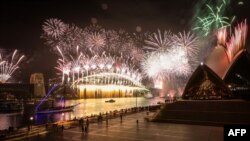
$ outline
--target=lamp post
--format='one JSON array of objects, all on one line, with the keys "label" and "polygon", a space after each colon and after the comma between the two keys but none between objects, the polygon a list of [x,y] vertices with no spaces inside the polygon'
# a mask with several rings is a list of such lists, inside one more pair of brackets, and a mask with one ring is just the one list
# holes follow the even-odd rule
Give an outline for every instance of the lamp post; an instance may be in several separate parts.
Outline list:
[{"label": "lamp post", "polygon": [[34,119],[32,115],[29,119],[30,121],[29,127],[30,126],[28,129],[31,130],[32,128],[32,123]]},{"label": "lamp post", "polygon": [[66,82],[64,82],[63,87],[63,97],[64,101],[63,102],[64,106],[63,106],[65,109],[65,104],[66,92]]},{"label": "lamp post", "polygon": [[[136,113],[137,111],[137,92],[136,94]],[[132,91],[134,95],[134,88]]]},{"label": "lamp post", "polygon": [[32,122],[34,118],[33,117],[32,115],[30,118],[31,123]]}]

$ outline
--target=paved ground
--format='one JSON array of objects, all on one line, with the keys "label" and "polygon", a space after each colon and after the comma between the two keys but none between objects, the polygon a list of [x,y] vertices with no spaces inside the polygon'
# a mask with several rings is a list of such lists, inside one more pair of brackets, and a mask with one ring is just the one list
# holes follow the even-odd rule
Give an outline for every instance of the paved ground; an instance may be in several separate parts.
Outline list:
[{"label": "paved ground", "polygon": [[[106,126],[106,122],[100,123],[96,123],[90,124],[90,128],[87,134],[81,132],[81,129],[78,127],[73,128],[64,130],[64,132],[59,131],[59,132],[45,134],[33,137],[25,140],[34,141],[78,141],[82,140],[95,141],[223,141],[223,127],[204,126],[194,125],[177,124],[167,123],[157,123],[144,121],[145,112],[139,113],[123,117],[123,122],[120,122],[120,118],[109,120],[108,126]],[[136,120],[139,119],[139,123],[137,126]]]}]

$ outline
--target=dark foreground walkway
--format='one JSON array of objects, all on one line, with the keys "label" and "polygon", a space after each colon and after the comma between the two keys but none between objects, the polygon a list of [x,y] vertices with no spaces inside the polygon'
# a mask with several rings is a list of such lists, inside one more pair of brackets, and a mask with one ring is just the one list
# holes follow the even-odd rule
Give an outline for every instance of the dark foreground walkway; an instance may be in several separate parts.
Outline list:
[{"label": "dark foreground walkway", "polygon": [[[52,132],[43,135],[39,135],[25,140],[34,141],[78,141],[82,140],[95,141],[223,141],[223,127],[204,126],[194,125],[177,124],[167,123],[160,123],[148,122],[143,119],[146,114],[144,113],[139,113],[123,117],[121,122],[121,118],[112,119],[108,121],[108,127],[105,120],[101,123],[96,123],[90,124],[89,131],[88,133],[82,133],[82,129],[78,127],[73,128],[64,130],[65,131]],[[138,126],[136,122],[137,118],[139,121]]]}]

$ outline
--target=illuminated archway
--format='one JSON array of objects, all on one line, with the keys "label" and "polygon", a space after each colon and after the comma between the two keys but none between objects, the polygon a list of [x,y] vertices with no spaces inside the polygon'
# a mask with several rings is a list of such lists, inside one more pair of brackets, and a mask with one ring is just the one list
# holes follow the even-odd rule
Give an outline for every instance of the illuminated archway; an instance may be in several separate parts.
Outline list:
[{"label": "illuminated archway", "polygon": [[135,92],[139,93],[143,93],[147,91],[148,91],[141,83],[139,78],[138,78],[134,75],[129,76],[124,74],[116,73],[102,72],[104,73],[101,73],[90,75],[83,77],[80,78],[74,81],[71,86],[77,89],[80,96],[80,98],[98,98],[119,97],[130,97],[135,96]]}]

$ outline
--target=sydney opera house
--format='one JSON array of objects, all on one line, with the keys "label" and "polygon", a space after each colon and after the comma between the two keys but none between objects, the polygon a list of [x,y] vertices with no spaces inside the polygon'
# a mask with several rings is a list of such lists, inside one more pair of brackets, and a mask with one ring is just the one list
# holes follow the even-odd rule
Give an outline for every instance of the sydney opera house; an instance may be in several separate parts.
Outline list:
[{"label": "sydney opera house", "polygon": [[[242,43],[244,32],[241,32],[242,35],[238,34],[233,40],[239,43],[232,44],[233,48],[219,37],[218,38],[218,45],[214,49],[205,62],[200,64],[194,72],[187,83],[182,96],[182,99],[172,104],[166,104],[155,116],[153,121],[170,122],[189,123],[218,125],[219,124],[249,124],[250,115],[249,111],[250,105],[249,103],[250,95],[250,56]],[[222,38],[226,40],[226,37]],[[226,36],[225,34],[221,36]]]}]

